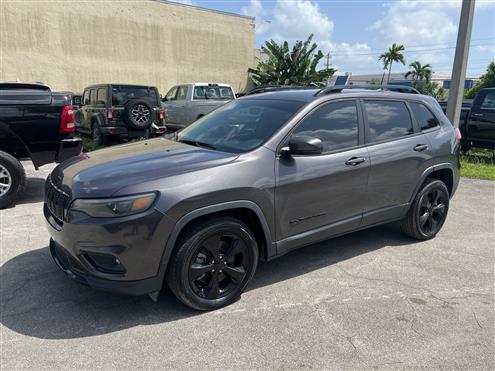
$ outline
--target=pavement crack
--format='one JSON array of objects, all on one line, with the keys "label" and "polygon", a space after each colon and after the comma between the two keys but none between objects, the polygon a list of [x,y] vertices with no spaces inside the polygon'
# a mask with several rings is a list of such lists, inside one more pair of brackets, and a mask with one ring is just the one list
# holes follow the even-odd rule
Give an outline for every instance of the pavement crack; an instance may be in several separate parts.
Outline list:
[{"label": "pavement crack", "polygon": [[473,316],[476,322],[479,327],[479,328],[483,328],[483,326],[482,326],[477,318],[476,314],[473,309],[472,314],[473,312]]}]

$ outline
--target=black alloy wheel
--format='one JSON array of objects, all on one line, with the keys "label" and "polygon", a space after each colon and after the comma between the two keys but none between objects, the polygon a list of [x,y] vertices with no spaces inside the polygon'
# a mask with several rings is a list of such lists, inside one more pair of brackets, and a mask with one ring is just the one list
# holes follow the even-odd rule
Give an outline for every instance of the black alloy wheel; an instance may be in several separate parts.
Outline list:
[{"label": "black alloy wheel", "polygon": [[181,236],[177,242],[175,251],[168,264],[167,281],[169,287],[180,300],[189,307],[199,310],[211,310],[225,306],[233,302],[239,297],[254,274],[258,263],[258,246],[255,238],[249,227],[237,219],[226,216],[219,216],[206,219],[188,228]]},{"label": "black alloy wheel", "polygon": [[231,292],[236,291],[246,276],[247,272],[246,266],[249,260],[249,253],[247,245],[241,238],[234,234],[226,232],[217,233],[201,242],[192,257],[189,267],[189,281],[192,289],[195,294],[203,298],[210,299],[216,299],[227,296]]},{"label": "black alloy wheel", "polygon": [[447,203],[448,195],[447,195],[439,189],[435,188],[422,196],[420,202],[418,210],[418,216],[419,226],[422,232],[426,235],[435,235],[439,230],[445,220],[447,211]]},{"label": "black alloy wheel", "polygon": [[427,178],[422,187],[414,199],[406,216],[402,221],[401,228],[404,233],[409,236],[419,240],[427,240],[433,238],[441,229],[447,217],[449,206],[449,191],[443,181],[431,178]]}]

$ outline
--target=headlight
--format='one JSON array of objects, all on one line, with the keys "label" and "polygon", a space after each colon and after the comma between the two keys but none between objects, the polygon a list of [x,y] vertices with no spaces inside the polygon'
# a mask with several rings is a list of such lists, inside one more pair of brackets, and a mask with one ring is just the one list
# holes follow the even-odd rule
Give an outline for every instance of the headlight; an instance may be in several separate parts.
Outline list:
[{"label": "headlight", "polygon": [[130,215],[145,211],[151,206],[156,198],[156,193],[150,193],[148,194],[143,194],[130,196],[101,199],[76,199],[71,205],[70,210],[83,212],[93,217],[117,217]]}]

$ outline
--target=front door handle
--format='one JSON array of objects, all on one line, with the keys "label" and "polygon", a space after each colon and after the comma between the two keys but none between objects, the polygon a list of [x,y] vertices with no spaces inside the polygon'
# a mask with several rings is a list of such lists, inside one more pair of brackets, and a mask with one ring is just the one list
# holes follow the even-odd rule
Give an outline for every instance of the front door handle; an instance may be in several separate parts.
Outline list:
[{"label": "front door handle", "polygon": [[483,114],[481,113],[472,113],[473,116],[478,117],[483,117]]},{"label": "front door handle", "polygon": [[355,166],[366,161],[366,159],[362,157],[353,157],[351,158],[345,162],[346,165],[351,166]]},{"label": "front door handle", "polygon": [[419,144],[414,147],[414,151],[417,151],[420,152],[425,150],[429,147],[425,144]]}]

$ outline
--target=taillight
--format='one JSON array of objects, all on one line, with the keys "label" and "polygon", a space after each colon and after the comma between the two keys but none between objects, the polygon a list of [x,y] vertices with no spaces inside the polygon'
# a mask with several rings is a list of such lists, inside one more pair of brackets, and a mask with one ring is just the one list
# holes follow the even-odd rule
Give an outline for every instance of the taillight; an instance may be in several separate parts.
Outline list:
[{"label": "taillight", "polygon": [[158,112],[158,116],[159,120],[164,120],[166,116],[166,112],[163,110],[159,110]]},{"label": "taillight", "polygon": [[66,106],[64,106],[62,111],[60,125],[60,133],[71,133],[75,132],[75,117],[73,109],[74,108],[70,105]]},{"label": "taillight", "polygon": [[113,119],[114,117],[114,111],[111,109],[107,109],[106,111],[106,115],[107,119]]},{"label": "taillight", "polygon": [[455,137],[457,140],[461,140],[462,136],[460,131],[459,128],[455,128]]}]

